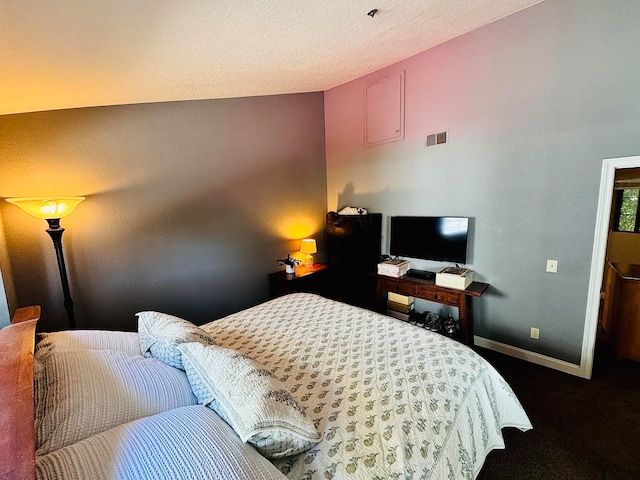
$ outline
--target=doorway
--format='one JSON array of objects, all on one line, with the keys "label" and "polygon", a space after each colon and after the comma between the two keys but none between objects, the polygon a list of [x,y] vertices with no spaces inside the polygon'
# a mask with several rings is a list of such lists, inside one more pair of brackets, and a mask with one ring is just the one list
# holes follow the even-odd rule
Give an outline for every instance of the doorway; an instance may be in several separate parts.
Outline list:
[{"label": "doorway", "polygon": [[616,169],[640,167],[640,156],[605,159],[602,166],[598,205],[588,293],[580,368],[580,377],[591,378],[595,353],[597,331],[600,308],[601,291],[603,279],[612,204]]}]

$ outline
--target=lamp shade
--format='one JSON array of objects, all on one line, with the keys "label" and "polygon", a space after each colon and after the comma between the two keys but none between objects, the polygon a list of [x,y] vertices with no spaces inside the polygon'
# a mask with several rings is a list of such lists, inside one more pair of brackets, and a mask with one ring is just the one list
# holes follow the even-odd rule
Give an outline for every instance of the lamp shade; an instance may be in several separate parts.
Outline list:
[{"label": "lamp shade", "polygon": [[65,217],[69,215],[81,201],[87,197],[26,197],[24,198],[8,198],[6,201],[20,207],[26,212],[34,217],[41,219],[57,219]]},{"label": "lamp shade", "polygon": [[302,239],[301,242],[300,252],[309,254],[310,253],[315,253],[317,252],[317,248],[315,239]]}]

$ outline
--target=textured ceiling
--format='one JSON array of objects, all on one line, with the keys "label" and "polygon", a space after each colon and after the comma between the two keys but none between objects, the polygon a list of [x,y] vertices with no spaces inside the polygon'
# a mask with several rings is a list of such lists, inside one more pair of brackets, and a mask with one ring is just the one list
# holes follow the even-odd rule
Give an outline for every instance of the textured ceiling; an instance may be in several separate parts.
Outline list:
[{"label": "textured ceiling", "polygon": [[[323,91],[371,72],[541,1],[534,0],[218,0],[1,0],[0,5],[0,114],[90,106]],[[375,7],[379,11],[372,17],[366,14]]]}]

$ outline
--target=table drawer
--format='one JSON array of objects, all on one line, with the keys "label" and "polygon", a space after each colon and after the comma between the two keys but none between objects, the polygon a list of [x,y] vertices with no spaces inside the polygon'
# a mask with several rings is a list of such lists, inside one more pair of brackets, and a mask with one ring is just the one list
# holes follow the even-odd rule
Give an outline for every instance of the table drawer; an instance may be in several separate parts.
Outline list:
[{"label": "table drawer", "polygon": [[460,294],[440,290],[436,290],[432,287],[428,286],[418,286],[416,296],[423,299],[440,303],[445,304],[457,306],[459,302],[459,298]]},{"label": "table drawer", "polygon": [[416,286],[412,284],[405,283],[391,279],[383,279],[382,282],[382,289],[388,291],[404,295],[415,296],[416,292]]}]

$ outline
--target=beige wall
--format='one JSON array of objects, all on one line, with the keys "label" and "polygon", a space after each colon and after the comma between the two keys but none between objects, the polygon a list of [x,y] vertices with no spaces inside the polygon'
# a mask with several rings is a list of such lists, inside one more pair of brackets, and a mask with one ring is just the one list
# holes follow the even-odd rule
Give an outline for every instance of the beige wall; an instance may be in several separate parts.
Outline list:
[{"label": "beige wall", "polygon": [[[201,323],[267,299],[268,291],[267,273],[278,270],[276,259],[299,247],[299,238],[311,236],[319,241],[318,259],[323,259],[323,235],[326,206],[323,93],[93,108],[0,116],[0,197],[48,195],[85,195],[89,198],[61,223],[65,230],[63,241],[78,327],[83,328],[135,328],[135,312],[142,310],[161,310]],[[0,207],[19,305],[42,304],[44,329],[63,328],[66,321],[55,255],[44,221],[32,218],[14,206],[2,201]]]},{"label": "beige wall", "polygon": [[5,325],[9,324],[12,312],[15,310],[15,292],[13,288],[13,281],[9,259],[3,230],[2,223],[0,221],[0,328]]}]

